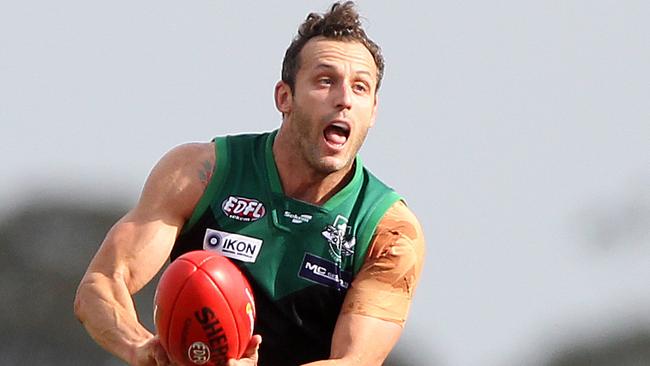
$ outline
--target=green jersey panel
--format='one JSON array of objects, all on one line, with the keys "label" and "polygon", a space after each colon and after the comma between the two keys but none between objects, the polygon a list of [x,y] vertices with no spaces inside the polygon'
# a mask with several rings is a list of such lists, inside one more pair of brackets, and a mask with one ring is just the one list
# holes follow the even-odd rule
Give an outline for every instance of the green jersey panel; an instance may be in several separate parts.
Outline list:
[{"label": "green jersey panel", "polygon": [[375,228],[387,209],[401,197],[373,176],[363,165],[358,156],[355,161],[354,174],[350,182],[323,205],[319,206],[293,199],[284,195],[271,149],[277,131],[268,133],[219,137],[215,139],[217,163],[213,177],[192,216],[183,229],[172,250],[172,260],[186,252],[201,249],[215,251],[231,259],[244,273],[253,287],[257,310],[256,333],[263,335],[264,343],[260,350],[260,365],[293,365],[328,357],[333,329],[347,289],[363,263]]}]

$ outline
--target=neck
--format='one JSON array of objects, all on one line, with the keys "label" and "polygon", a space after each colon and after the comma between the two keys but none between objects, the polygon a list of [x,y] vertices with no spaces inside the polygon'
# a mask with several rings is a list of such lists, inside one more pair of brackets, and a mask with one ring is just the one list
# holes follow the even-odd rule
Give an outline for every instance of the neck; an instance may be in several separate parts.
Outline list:
[{"label": "neck", "polygon": [[354,174],[353,163],[343,169],[329,173],[323,173],[316,170],[304,159],[297,158],[292,152],[297,151],[292,146],[288,136],[282,133],[282,129],[279,130],[272,147],[274,157],[284,194],[289,197],[316,205],[322,205],[344,187],[352,178]]}]

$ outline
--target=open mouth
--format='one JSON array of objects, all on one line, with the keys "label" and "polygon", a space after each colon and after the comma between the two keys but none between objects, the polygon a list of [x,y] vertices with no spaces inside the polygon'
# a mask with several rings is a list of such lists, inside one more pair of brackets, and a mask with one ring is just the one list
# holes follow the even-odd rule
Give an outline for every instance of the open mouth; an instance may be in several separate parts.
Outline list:
[{"label": "open mouth", "polygon": [[350,127],[348,123],[342,122],[332,122],[324,129],[323,134],[326,141],[331,145],[335,147],[341,147],[347,142],[350,132]]}]

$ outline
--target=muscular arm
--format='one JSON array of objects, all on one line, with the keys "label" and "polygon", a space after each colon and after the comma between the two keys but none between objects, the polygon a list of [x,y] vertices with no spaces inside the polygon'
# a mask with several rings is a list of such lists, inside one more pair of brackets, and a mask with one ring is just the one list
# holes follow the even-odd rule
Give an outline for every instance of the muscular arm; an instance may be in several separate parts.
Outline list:
[{"label": "muscular arm", "polygon": [[200,175],[205,169],[205,161],[213,167],[215,158],[213,144],[189,144],[175,148],[163,157],[149,175],[138,204],[113,226],[90,264],[78,288],[75,300],[75,313],[95,342],[131,365],[154,364],[153,355],[138,354],[138,349],[153,338],[152,334],[139,323],[131,295],[148,283],[164,264],[184,223],[191,214],[205,187]]},{"label": "muscular arm", "polygon": [[389,209],[379,224],[374,237],[366,260],[347,294],[334,331],[330,360],[314,362],[304,366],[381,365],[398,340],[408,313],[414,290],[421,271],[424,255],[424,240],[421,228],[415,216],[402,202],[398,202]]}]

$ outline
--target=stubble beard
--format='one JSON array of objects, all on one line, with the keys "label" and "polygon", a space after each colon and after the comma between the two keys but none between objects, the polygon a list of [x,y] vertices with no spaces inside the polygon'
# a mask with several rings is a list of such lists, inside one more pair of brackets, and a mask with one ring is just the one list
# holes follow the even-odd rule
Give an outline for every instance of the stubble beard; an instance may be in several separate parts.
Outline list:
[{"label": "stubble beard", "polygon": [[367,131],[361,136],[357,137],[350,135],[346,144],[346,149],[341,156],[327,156],[322,154],[321,149],[321,145],[323,137],[323,132],[319,127],[323,124],[319,121],[312,121],[313,117],[309,116],[302,108],[299,107],[294,109],[292,116],[297,146],[296,146],[306,164],[310,168],[316,173],[324,177],[342,170],[350,166],[361,144],[365,138]]}]

